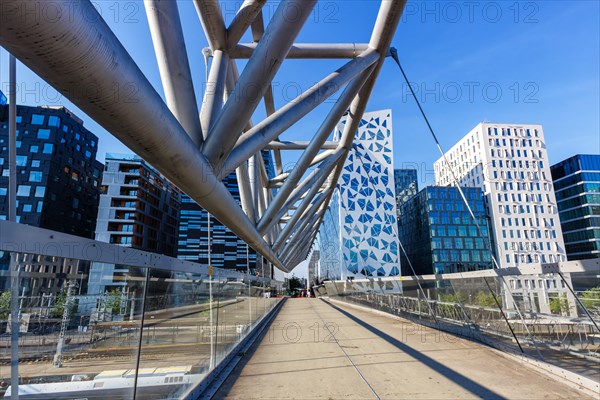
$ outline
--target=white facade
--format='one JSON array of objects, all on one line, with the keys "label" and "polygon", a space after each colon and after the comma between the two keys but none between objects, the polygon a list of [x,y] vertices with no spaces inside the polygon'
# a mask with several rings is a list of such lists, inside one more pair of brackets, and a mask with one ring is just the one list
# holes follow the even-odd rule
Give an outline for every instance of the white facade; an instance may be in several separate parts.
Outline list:
[{"label": "white facade", "polygon": [[[321,257],[322,278],[337,279],[344,279],[349,276],[395,276],[400,274],[398,248],[396,203],[394,183],[392,122],[391,109],[365,113],[357,131],[353,148],[345,162],[339,182],[339,195],[334,195],[330,207],[330,215],[325,216],[321,232]],[[343,119],[338,125],[334,136],[335,140],[340,137],[347,119]]]},{"label": "white facade", "polygon": [[[444,154],[448,161],[460,186],[481,187],[485,195],[498,264],[502,267],[514,267],[535,263],[548,263],[566,261],[566,256],[543,131],[541,125],[526,125],[481,123]],[[441,158],[434,163],[436,185],[449,186],[454,185],[454,178],[444,159]]]}]

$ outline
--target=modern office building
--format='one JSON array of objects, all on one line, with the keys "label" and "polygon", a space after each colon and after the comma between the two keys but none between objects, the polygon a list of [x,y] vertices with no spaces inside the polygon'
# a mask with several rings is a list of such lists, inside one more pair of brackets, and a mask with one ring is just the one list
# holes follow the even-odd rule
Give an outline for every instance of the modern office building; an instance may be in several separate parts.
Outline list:
[{"label": "modern office building", "polygon": [[[178,243],[178,258],[203,264],[208,266],[208,241],[209,221],[208,213],[185,194],[183,194],[179,218]],[[213,267],[231,269],[245,272],[249,268],[254,276],[257,271],[257,253],[216,219],[212,216],[210,220],[211,258],[210,263]],[[235,198],[239,201],[239,191],[235,171],[223,180],[225,184]]]},{"label": "modern office building", "polygon": [[[252,275],[272,274],[271,268],[262,256],[257,256],[256,252],[230,230],[212,216],[210,222],[211,250],[211,258],[210,263],[213,267],[229,269],[245,272],[249,268]],[[208,236],[209,228],[208,213],[185,194],[183,194],[181,208],[179,216],[178,247],[178,258],[203,264],[208,266]],[[236,200],[240,202],[240,194],[236,174],[233,172],[222,181]],[[263,151],[263,159],[268,177],[273,178],[275,174],[271,151]]]},{"label": "modern office building", "polygon": [[[97,240],[175,257],[177,253],[178,216],[181,202],[181,191],[142,159],[135,155],[110,154],[106,156],[97,220],[96,235]],[[131,268],[117,264],[98,263],[94,262],[90,271],[89,294],[100,294],[111,288],[126,286],[126,274]]]},{"label": "modern office building", "polygon": [[[486,204],[492,230],[496,256],[500,267],[515,267],[537,263],[551,263],[566,260],[566,255],[542,126],[537,125],[498,124],[485,122],[478,125],[449,150],[445,154],[461,187],[480,187],[486,196]],[[437,186],[455,186],[453,175],[441,157],[434,165]]]},{"label": "modern office building", "polygon": [[[333,196],[330,208],[331,215],[324,218],[320,236],[322,267],[326,275],[331,279],[345,278],[349,276],[395,276],[400,274],[398,255],[397,220],[393,167],[392,115],[390,109],[376,112],[365,113],[359,125],[353,148],[346,161],[339,182],[339,195]],[[344,118],[338,126],[334,135],[335,140],[340,137],[346,122]]]},{"label": "modern office building", "polygon": [[[17,106],[17,157],[17,222],[93,239],[97,214],[103,165],[96,160],[98,137],[83,127],[83,121],[64,107],[39,107]],[[77,261],[58,257],[40,257],[26,256],[21,259],[25,292],[28,296],[55,295],[64,289],[66,281],[73,280],[83,283],[83,277],[87,278],[88,265]],[[8,219],[8,183],[9,179],[8,120],[7,105],[0,105],[0,115],[5,117],[0,123],[0,219]],[[0,289],[7,285],[0,276]]]},{"label": "modern office building", "polygon": [[402,275],[412,275],[411,263],[415,274],[434,274],[464,272],[493,268],[490,249],[490,240],[482,190],[474,187],[461,188],[475,216],[475,221],[466,207],[457,187],[448,187],[428,186],[400,206],[398,228],[399,226],[399,238],[405,249],[408,256],[408,261],[403,253],[401,257]]},{"label": "modern office building", "polygon": [[398,214],[399,216],[399,207],[408,200],[412,197],[418,193],[418,189],[417,169],[394,169],[394,181],[396,200]]},{"label": "modern office building", "polygon": [[552,175],[567,256],[569,260],[578,260],[600,257],[600,155],[576,155],[551,166]]}]

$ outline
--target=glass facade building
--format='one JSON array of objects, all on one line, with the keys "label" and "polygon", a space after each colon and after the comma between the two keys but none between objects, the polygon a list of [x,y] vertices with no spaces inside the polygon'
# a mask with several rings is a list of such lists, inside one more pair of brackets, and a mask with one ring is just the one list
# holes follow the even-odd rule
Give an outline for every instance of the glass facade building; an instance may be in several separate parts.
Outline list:
[{"label": "glass facade building", "polygon": [[[456,187],[446,187],[428,186],[400,207],[399,237],[417,274],[432,274],[462,272],[489,269],[493,267],[489,248],[490,240],[482,191],[478,188],[462,188],[470,206],[477,219],[477,224],[473,220]],[[402,256],[403,275],[412,275],[407,258]]]},{"label": "glass facade building", "polygon": [[[83,126],[83,121],[64,107],[41,107],[17,106],[16,155],[17,182],[16,205],[16,222],[92,239],[95,230],[103,166],[96,159],[98,137]],[[90,263],[59,257],[37,257],[26,255],[20,261],[26,284],[22,291],[24,295],[33,297],[48,296],[54,298],[65,289],[67,281],[72,280],[84,286]],[[9,151],[8,105],[0,105],[0,219],[6,220],[8,216]],[[5,271],[0,271],[0,291],[8,286]]]},{"label": "glass facade building", "polygon": [[[263,271],[263,267],[268,268],[262,256],[257,256],[256,252],[230,230],[213,217],[210,222],[211,248],[211,265],[215,267],[235,270],[245,272],[249,265],[252,274],[269,275],[272,271]],[[178,258],[203,264],[208,266],[208,213],[188,196],[183,194],[179,218],[178,245]],[[240,196],[236,173],[234,171],[222,181],[234,198],[239,202]],[[271,151],[263,151],[263,159],[268,178],[274,178],[275,172]]]},{"label": "glass facade building", "polygon": [[600,155],[576,155],[552,166],[551,170],[566,250],[569,261],[600,257]]},{"label": "glass facade building", "polygon": [[417,169],[394,169],[394,182],[398,215],[399,215],[399,207],[404,203],[412,197],[418,193],[418,188]]}]

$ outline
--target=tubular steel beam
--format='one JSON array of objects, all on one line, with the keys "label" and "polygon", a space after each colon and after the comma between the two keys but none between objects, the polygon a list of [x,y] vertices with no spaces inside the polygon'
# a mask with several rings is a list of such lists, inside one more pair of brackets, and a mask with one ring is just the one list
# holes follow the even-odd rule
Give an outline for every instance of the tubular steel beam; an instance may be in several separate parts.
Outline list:
[{"label": "tubular steel beam", "polygon": [[229,50],[234,49],[243,35],[258,16],[262,16],[261,10],[267,0],[245,0],[227,30],[227,41]]},{"label": "tubular steel beam", "polygon": [[372,70],[369,68],[351,82],[347,86],[337,102],[331,110],[304,152],[298,160],[288,179],[284,181],[283,185],[259,222],[257,228],[260,232],[264,232],[268,230],[276,220],[274,218],[277,210],[281,207],[302,177],[312,161],[321,149],[327,138],[334,129],[337,124],[352,101],[353,98],[365,82]]},{"label": "tubular steel beam", "polygon": [[[347,44],[329,43],[296,43],[291,48],[286,58],[289,59],[349,59],[354,58],[369,48],[369,44],[345,43]],[[244,44],[237,44],[230,52],[232,59],[247,59],[252,56],[256,48],[256,43],[248,43]]]},{"label": "tubular steel beam", "polygon": [[145,0],[144,2],[154,48],[167,104],[184,129],[196,145],[200,146],[203,142],[203,138],[199,118],[198,108],[185,45],[184,37],[181,25],[177,3],[173,1],[157,0]]},{"label": "tubular steel beam", "polygon": [[330,188],[318,195],[312,204],[310,200],[313,198],[307,196],[300,205],[286,225],[273,245],[273,248],[276,252],[282,244],[297,230],[302,230],[304,227],[302,223],[298,224],[300,218],[304,218],[306,216],[312,216],[323,203],[332,189]]},{"label": "tubular steel beam", "polygon": [[[262,254],[282,270],[287,271],[258,232],[255,227],[222,183],[218,180],[210,166],[156,91],[90,2],[82,2],[79,7],[71,8],[65,3],[56,3],[63,14],[72,13],[74,17],[54,20],[27,18],[6,18],[0,25],[0,44],[21,60],[27,66],[140,156],[148,161],[183,191],[258,252]],[[7,1],[2,4],[6,16],[19,14],[25,1]],[[125,83],[136,90],[130,97],[123,96],[115,101],[115,87],[122,87]]]},{"label": "tubular steel beam", "polygon": [[[244,128],[264,95],[267,86],[272,80],[286,56],[295,38],[314,7],[316,0],[284,0],[280,4],[258,45],[253,55],[244,69],[236,85],[235,92],[227,101],[220,116],[217,120],[213,129],[208,136],[203,147],[203,153],[215,169],[218,170],[235,145]],[[294,9],[298,17],[293,19],[287,17],[288,9]]]},{"label": "tubular steel beam", "polygon": [[[265,149],[272,150],[270,149],[289,150],[305,150],[309,146],[310,142],[308,141],[273,141],[265,146]],[[327,141],[322,144],[320,148],[330,150],[338,148],[338,142],[331,141],[327,142]]]},{"label": "tubular steel beam", "polygon": [[240,137],[234,149],[229,156],[223,167],[219,172],[218,176],[225,176],[240,163],[275,139],[283,132],[336,92],[345,84],[371,66],[380,57],[376,50],[370,49],[365,52],[325,78],[269,117],[259,123],[252,129]]},{"label": "tubular steel beam", "polygon": [[194,0],[194,4],[201,22],[204,31],[212,50],[226,50],[227,46],[226,33],[226,28],[218,0]]},{"label": "tubular steel beam", "polygon": [[[382,1],[380,7],[369,45],[380,53],[381,57],[370,76],[352,103],[348,117],[340,142],[340,147],[345,149],[345,153],[335,170],[331,184],[333,188],[337,183],[341,174],[345,160],[352,145],[359,124],[378,76],[383,64],[385,56],[388,53],[391,41],[396,30],[406,2],[406,0],[399,0],[397,1]],[[330,203],[333,193],[331,192],[325,202],[327,207]]]},{"label": "tubular steel beam", "polygon": [[[208,79],[203,103],[200,118],[203,131],[208,138],[210,131],[221,112],[228,73],[229,57],[225,51],[217,50],[213,52],[213,59]],[[230,97],[231,93],[226,96]]]}]

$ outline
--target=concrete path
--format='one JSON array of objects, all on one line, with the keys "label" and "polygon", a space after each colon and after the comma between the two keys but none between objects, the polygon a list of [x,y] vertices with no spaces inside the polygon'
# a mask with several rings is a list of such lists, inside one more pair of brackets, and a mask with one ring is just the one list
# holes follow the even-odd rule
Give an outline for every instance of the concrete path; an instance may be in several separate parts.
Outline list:
[{"label": "concrete path", "polygon": [[576,391],[528,368],[515,363],[484,346],[405,321],[401,321],[348,307],[333,306],[317,299],[289,299],[262,338],[256,342],[246,358],[238,365],[213,398],[250,399],[468,399],[474,398],[497,399],[568,399],[587,398]]}]

